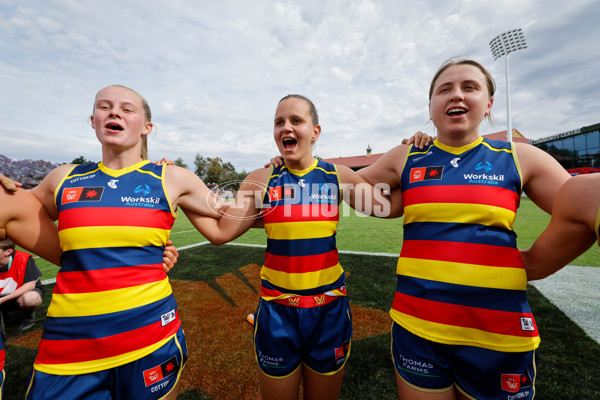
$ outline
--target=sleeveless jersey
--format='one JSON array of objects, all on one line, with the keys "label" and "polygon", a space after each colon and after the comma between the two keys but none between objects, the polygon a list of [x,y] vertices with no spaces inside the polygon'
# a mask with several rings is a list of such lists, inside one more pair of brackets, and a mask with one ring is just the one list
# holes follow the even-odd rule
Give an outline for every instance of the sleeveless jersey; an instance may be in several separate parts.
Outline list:
[{"label": "sleeveless jersey", "polygon": [[526,297],[527,276],[520,254],[516,247],[516,237],[513,226],[522,190],[520,167],[511,143],[481,138],[472,144],[458,148],[448,147],[436,140],[425,150],[410,149],[405,162],[401,178],[402,199],[404,207],[404,240],[397,266],[397,288],[390,313],[395,322],[417,335],[431,341],[448,344],[476,346],[498,351],[517,352],[529,351],[538,347],[540,341],[537,328]]},{"label": "sleeveless jersey", "polygon": [[176,216],[171,207],[164,185],[164,167],[144,161],[130,167],[113,171],[101,163],[75,166],[64,178],[55,191],[55,199],[58,211],[58,230],[62,252],[61,263],[46,320],[34,368],[43,372],[58,375],[74,375],[105,370],[134,361],[154,351],[175,335],[180,326],[176,303],[166,274],[162,266],[163,250]]},{"label": "sleeveless jersey", "polygon": [[335,236],[339,217],[339,203],[340,199],[339,178],[336,166],[316,159],[309,168],[301,171],[283,166],[273,169],[263,199],[263,217],[267,238],[267,247],[264,264],[261,269],[262,298],[266,300],[286,299],[292,296],[307,296],[325,293],[336,296],[345,294],[345,274],[339,262]]}]

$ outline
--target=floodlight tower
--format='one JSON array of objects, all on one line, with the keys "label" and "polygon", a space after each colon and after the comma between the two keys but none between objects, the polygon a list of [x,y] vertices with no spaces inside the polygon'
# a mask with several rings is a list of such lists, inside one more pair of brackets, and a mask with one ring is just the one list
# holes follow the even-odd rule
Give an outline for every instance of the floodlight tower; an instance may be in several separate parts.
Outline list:
[{"label": "floodlight tower", "polygon": [[512,134],[511,113],[510,100],[509,77],[509,54],[518,50],[528,48],[521,28],[505,32],[495,37],[490,43],[490,47],[495,60],[505,55],[506,84],[507,129],[507,141],[512,141]]}]

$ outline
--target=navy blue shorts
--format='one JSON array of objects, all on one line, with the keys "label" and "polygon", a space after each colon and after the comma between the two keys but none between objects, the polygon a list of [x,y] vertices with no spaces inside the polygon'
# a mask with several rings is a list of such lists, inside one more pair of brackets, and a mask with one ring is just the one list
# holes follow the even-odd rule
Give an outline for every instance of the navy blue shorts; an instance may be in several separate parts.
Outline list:
[{"label": "navy blue shorts", "polygon": [[102,371],[78,375],[53,375],[33,370],[26,399],[66,400],[71,399],[102,400],[107,399],[119,400],[136,399],[159,399],[167,395],[177,383],[187,359],[187,350],[186,341],[181,327],[176,335],[164,345],[149,355],[128,364]]},{"label": "navy blue shorts", "polygon": [[271,377],[280,378],[288,376],[298,369],[302,364],[319,374],[332,375],[339,371],[345,364],[350,351],[352,335],[352,319],[348,301],[344,295],[332,302],[318,307],[304,308],[292,307],[261,299],[255,314],[254,335],[255,353],[258,364],[262,372]]},{"label": "navy blue shorts", "polygon": [[475,399],[498,400],[516,399],[525,400],[533,398],[536,373],[535,351],[521,352],[502,352],[471,346],[450,345],[429,341],[413,334],[394,322],[392,329],[392,355],[396,371],[408,385],[423,392],[436,393],[445,392],[455,385],[459,390]]}]

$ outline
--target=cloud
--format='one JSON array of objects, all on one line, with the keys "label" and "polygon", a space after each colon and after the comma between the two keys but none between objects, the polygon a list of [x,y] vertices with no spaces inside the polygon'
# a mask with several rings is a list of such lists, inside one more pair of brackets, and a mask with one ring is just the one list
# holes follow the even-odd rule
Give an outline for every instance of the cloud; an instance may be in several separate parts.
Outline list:
[{"label": "cloud", "polygon": [[431,78],[442,61],[456,55],[476,58],[487,66],[495,77],[498,87],[494,108],[498,126],[481,125],[482,134],[505,129],[506,86],[503,60],[494,61],[488,43],[498,34],[521,26],[529,47],[510,56],[510,79],[513,126],[532,139],[597,123],[600,82],[597,73],[600,33],[596,26],[600,11],[594,1],[580,0],[569,3],[537,0],[517,1],[402,2],[378,0],[321,1],[250,1],[195,2],[190,0],[148,1],[35,0],[23,4],[15,0],[0,4],[0,87],[0,136],[2,143],[0,153],[15,158],[40,158],[63,163],[81,155],[96,161],[102,155],[88,120],[96,91],[114,82],[134,88],[149,101],[157,129],[150,139],[151,157],[183,158],[191,166],[195,154],[225,159],[240,169],[252,170],[262,165],[277,151],[272,139],[272,119],[278,99],[289,93],[302,93],[316,102],[324,132],[314,152],[323,157],[360,155],[369,144],[375,152],[384,152],[418,130],[430,131],[427,94]]}]

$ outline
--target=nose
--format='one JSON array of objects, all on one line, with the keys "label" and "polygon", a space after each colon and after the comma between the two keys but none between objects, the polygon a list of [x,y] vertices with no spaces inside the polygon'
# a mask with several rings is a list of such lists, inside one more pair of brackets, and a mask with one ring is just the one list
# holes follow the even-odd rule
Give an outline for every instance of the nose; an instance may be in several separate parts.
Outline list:
[{"label": "nose", "polygon": [[120,109],[116,106],[112,106],[110,110],[109,115],[111,117],[121,118],[121,116]]},{"label": "nose", "polygon": [[464,95],[463,91],[459,88],[454,88],[452,91],[451,96],[451,100],[456,101],[460,101],[464,99]]},{"label": "nose", "polygon": [[283,126],[282,125],[282,130],[288,132],[292,130],[292,125],[289,120],[285,120]]}]

